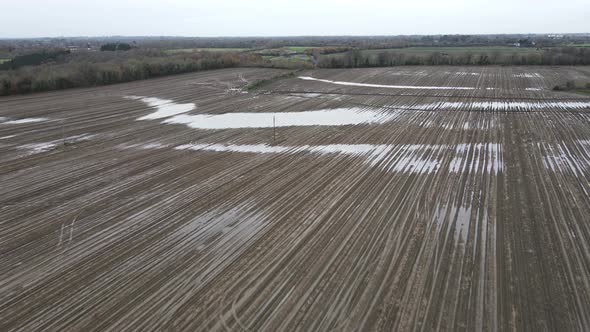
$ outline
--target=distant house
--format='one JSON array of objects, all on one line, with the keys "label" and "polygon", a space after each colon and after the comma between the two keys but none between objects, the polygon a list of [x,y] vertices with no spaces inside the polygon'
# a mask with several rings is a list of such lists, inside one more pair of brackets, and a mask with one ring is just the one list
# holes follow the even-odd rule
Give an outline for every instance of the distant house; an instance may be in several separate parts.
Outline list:
[{"label": "distant house", "polygon": [[296,51],[290,50],[284,50],[286,51],[281,51],[282,55],[285,56],[290,57],[294,57],[300,54]]},{"label": "distant house", "polygon": [[80,50],[80,47],[78,46],[68,46],[67,48],[72,52],[74,52]]},{"label": "distant house", "polygon": [[528,39],[522,39],[518,41],[518,42],[513,45],[516,47],[534,47],[536,44],[537,43],[533,41],[527,38]]},{"label": "distant house", "polygon": [[556,39],[560,39],[564,38],[564,35],[560,34],[550,34],[546,36],[549,38]]}]

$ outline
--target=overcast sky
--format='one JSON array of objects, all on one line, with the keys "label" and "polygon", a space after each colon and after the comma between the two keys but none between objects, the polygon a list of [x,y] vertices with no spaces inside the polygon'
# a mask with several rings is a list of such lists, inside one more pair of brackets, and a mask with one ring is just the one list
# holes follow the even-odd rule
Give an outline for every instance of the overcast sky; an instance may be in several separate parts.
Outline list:
[{"label": "overcast sky", "polygon": [[0,5],[0,37],[87,36],[127,35],[132,36],[156,35],[183,36],[273,36],[304,35],[389,35],[412,34],[453,34],[590,32],[590,0],[569,0],[565,1],[547,0],[377,0],[370,1],[350,0],[219,0],[215,1],[181,0],[34,0],[10,1],[6,0]]}]

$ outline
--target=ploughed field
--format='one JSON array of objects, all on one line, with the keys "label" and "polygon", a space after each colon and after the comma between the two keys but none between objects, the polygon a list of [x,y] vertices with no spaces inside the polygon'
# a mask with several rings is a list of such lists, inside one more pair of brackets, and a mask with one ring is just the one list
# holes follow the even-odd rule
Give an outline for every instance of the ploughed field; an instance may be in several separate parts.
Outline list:
[{"label": "ploughed field", "polygon": [[260,331],[301,330],[335,331],[450,330],[590,330],[590,97],[550,90],[570,80],[590,82],[590,67],[403,67],[399,68],[307,71],[248,93],[243,87],[252,82],[284,73],[268,69],[228,69],[90,89],[0,98],[0,331],[174,331],[241,330]]}]

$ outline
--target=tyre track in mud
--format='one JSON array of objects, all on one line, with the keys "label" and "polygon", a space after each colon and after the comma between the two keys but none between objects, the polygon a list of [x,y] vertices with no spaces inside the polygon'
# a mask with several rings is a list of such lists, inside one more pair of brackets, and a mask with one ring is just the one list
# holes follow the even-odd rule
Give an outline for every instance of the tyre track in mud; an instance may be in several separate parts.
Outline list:
[{"label": "tyre track in mud", "polygon": [[[417,68],[317,71],[312,75],[335,80],[388,84],[495,87],[500,90],[404,95],[374,95],[371,88],[334,87],[291,79],[276,82],[268,89],[323,94],[311,97],[257,94],[226,94],[194,82],[212,82],[222,85],[268,77],[273,70],[232,69],[69,92],[0,99],[0,117],[66,119],[65,134],[59,121],[0,126],[0,136],[16,135],[0,145],[0,265],[0,329],[10,331],[53,330],[117,331],[122,330],[377,330],[582,330],[590,328],[590,219],[590,118],[585,110],[546,108],[524,112],[395,109],[404,106],[466,98],[563,100],[575,99],[545,91],[525,91],[526,87],[550,86],[566,80],[572,69],[440,67],[415,69]],[[389,122],[340,126],[300,126],[279,128],[277,146],[375,145],[389,147],[380,154],[300,151],[289,149],[274,153],[174,149],[185,144],[272,145],[272,128],[205,130],[136,119],[151,112],[142,102],[122,99],[129,95],[154,96],[180,103],[196,103],[195,115],[240,112],[274,113],[357,107],[360,112],[376,109],[396,116]],[[16,152],[17,146],[88,133],[95,138],[62,148],[29,155]]]}]

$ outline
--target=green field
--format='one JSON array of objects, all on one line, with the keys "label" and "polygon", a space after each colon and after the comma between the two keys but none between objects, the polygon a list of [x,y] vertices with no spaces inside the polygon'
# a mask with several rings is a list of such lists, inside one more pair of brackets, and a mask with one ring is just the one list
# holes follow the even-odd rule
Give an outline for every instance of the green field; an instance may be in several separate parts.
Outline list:
[{"label": "green field", "polygon": [[218,52],[241,52],[249,50],[251,50],[247,48],[187,48],[183,49],[171,49],[164,51],[169,54],[185,53],[189,53],[201,51]]},{"label": "green field", "polygon": [[308,49],[317,48],[313,46],[287,46],[283,48],[286,49],[297,52],[304,52]]},{"label": "green field", "polygon": [[399,53],[404,53],[410,55],[419,55],[430,54],[437,52],[451,54],[464,54],[468,53],[479,54],[490,54],[495,52],[504,53],[516,53],[521,54],[540,53],[541,51],[534,48],[523,48],[499,46],[492,46],[490,47],[414,47],[390,49],[379,49],[363,50],[363,52],[370,54],[377,54],[385,51]]},{"label": "green field", "polygon": [[257,52],[263,52],[261,53],[268,52],[284,52],[288,51],[300,53],[304,53],[306,50],[315,48],[317,47],[311,46],[283,46],[285,47],[270,48],[262,49],[258,49]]},{"label": "green field", "polygon": [[580,88],[578,89],[572,90],[572,92],[579,94],[586,95],[586,96],[590,95],[590,89],[588,88]]},{"label": "green field", "polygon": [[283,56],[277,56],[263,55],[262,58],[270,62],[272,67],[285,68],[309,67],[311,67],[312,63],[310,57],[306,55],[292,56],[293,57]]},{"label": "green field", "polygon": [[287,59],[305,61],[310,61],[310,57],[307,55],[303,55],[285,56],[281,56],[265,55],[260,56],[264,59],[273,61],[278,60]]}]

